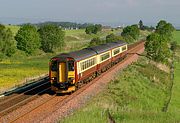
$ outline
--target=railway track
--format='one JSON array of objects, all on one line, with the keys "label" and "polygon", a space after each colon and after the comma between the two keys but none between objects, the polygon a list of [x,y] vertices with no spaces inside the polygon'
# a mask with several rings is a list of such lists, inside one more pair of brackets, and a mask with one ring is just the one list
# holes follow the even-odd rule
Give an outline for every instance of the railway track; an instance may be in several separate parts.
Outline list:
[{"label": "railway track", "polygon": [[[52,114],[58,110],[59,110],[59,107],[62,107],[66,105],[67,103],[72,101],[75,100],[78,95],[80,95],[90,87],[98,81],[104,77],[108,75],[106,74],[109,73],[118,65],[116,65],[114,66],[107,71],[109,72],[102,73],[101,76],[98,77],[93,80],[89,83],[85,85],[75,92],[73,94],[69,95],[60,96],[52,95],[54,96],[49,96],[42,101],[37,104],[36,105],[32,104],[31,108],[26,108],[26,110],[22,110],[25,112],[16,111],[19,112],[19,113],[15,115],[14,114],[6,117],[6,116],[1,118],[3,118],[3,120],[0,120],[0,122],[22,122],[20,121],[29,122],[39,122],[44,120],[44,118],[45,118],[51,114]],[[138,51],[142,46],[141,46],[143,42],[139,42],[141,43],[134,44],[129,46],[128,54],[129,52],[130,54],[128,55],[132,55],[131,53]],[[31,99],[29,98],[28,97],[26,101],[26,99],[19,102],[26,102]],[[127,62],[125,61],[129,58],[128,57],[123,61],[121,62]],[[3,116],[3,112],[2,114],[0,109],[0,117],[1,115]],[[37,95],[40,93],[44,93],[43,92],[39,92]],[[0,108],[1,106],[1,101],[0,103]],[[19,105],[18,103],[17,105]],[[14,104],[13,106],[15,106]],[[6,107],[5,109],[7,109]],[[7,114],[6,112],[5,114]]]},{"label": "railway track", "polygon": [[0,101],[0,116],[2,116],[14,110],[23,105],[24,105],[30,101],[34,99],[40,95],[50,90],[50,83],[46,80],[48,79],[45,79],[41,81],[40,80],[39,84],[34,85],[31,87],[29,86],[28,88],[20,90],[8,96],[6,96],[2,99]]}]

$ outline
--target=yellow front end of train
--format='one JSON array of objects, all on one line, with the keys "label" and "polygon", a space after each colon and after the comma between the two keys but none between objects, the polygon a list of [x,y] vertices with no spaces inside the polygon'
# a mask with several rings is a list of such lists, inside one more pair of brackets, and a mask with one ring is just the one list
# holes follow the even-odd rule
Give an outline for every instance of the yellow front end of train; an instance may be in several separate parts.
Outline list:
[{"label": "yellow front end of train", "polygon": [[75,78],[74,61],[72,60],[61,60],[53,58],[50,62],[50,67],[49,74],[51,85],[51,90],[57,93],[67,93],[75,91]]}]

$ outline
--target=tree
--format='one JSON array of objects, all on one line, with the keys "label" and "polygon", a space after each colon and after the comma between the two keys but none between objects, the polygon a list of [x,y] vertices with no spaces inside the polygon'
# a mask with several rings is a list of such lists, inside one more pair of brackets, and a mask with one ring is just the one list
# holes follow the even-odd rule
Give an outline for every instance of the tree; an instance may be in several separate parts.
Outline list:
[{"label": "tree", "polygon": [[144,30],[144,26],[142,20],[140,20],[139,23],[139,28],[142,30]]},{"label": "tree", "polygon": [[154,33],[150,34],[148,37],[147,35],[147,40],[145,44],[145,50],[147,53],[147,57],[152,60],[156,62],[167,63],[168,61],[169,56],[170,58],[170,51],[167,41],[168,43],[168,39],[164,36],[157,33]]},{"label": "tree", "polygon": [[128,35],[124,35],[123,38],[127,43],[133,43],[134,41],[135,40],[131,37],[133,36],[131,36],[127,34]]},{"label": "tree", "polygon": [[156,33],[160,33],[158,34],[163,35],[167,37],[169,41],[172,39],[172,33],[175,29],[171,23],[168,23],[164,20],[160,20],[162,21],[159,21],[156,27]]},{"label": "tree", "polygon": [[137,25],[130,25],[132,26],[128,26],[124,28],[122,33],[120,34],[124,37],[130,36],[135,40],[137,40],[139,38],[140,32],[140,31]]},{"label": "tree", "polygon": [[16,34],[15,38],[17,42],[17,48],[20,50],[24,51],[28,54],[32,54],[33,53],[38,49],[39,49],[41,44],[40,43],[40,38],[38,32],[37,34],[37,30],[35,26],[29,24],[25,24],[27,25],[24,25],[19,29],[17,34]]},{"label": "tree", "polygon": [[87,29],[85,30],[86,34],[92,34],[94,29],[94,25],[91,25],[85,28]]},{"label": "tree", "polygon": [[40,35],[41,41],[41,47],[44,52],[54,52],[58,47],[61,50],[63,48],[64,44],[64,39],[65,33],[66,32],[62,31],[62,29],[55,25],[47,24],[49,25],[45,25],[41,27],[38,31]]},{"label": "tree", "polygon": [[[156,27],[156,31],[148,36],[145,45],[145,49],[147,52],[147,57],[152,60],[157,61],[155,62],[167,63],[169,58],[170,58],[171,54],[170,50],[174,51],[176,47],[176,42],[172,42],[171,41],[172,36],[172,32],[174,31],[174,26],[173,28],[172,24],[165,22],[167,21],[162,20],[160,21],[159,21]],[[171,43],[170,45],[170,41]]]},{"label": "tree", "polygon": [[10,29],[6,29],[5,26],[0,24],[0,47],[1,57],[3,57],[3,55],[6,56],[10,57],[11,56],[15,53],[16,47],[16,43],[14,39],[12,31]]},{"label": "tree", "polygon": [[90,26],[86,27],[86,31],[85,29],[86,34],[93,34],[91,33],[96,34],[98,34],[96,33],[102,30],[102,25],[100,24],[96,24],[94,25],[88,25]]},{"label": "tree", "polygon": [[102,29],[102,25],[101,24],[97,24],[95,25],[94,26],[94,30],[93,28],[92,33],[97,34],[98,31],[99,33]]},{"label": "tree", "polygon": [[170,48],[172,52],[173,50],[174,54],[177,48],[177,42],[176,41],[172,41],[171,43],[171,47]]},{"label": "tree", "polygon": [[121,36],[116,36],[116,35],[112,33],[106,36],[106,43],[112,42],[116,41],[123,40],[123,37]]},{"label": "tree", "polygon": [[102,44],[106,43],[105,42],[105,41],[100,39],[99,37],[96,37],[92,39],[89,44],[90,48],[92,46],[96,46]]}]

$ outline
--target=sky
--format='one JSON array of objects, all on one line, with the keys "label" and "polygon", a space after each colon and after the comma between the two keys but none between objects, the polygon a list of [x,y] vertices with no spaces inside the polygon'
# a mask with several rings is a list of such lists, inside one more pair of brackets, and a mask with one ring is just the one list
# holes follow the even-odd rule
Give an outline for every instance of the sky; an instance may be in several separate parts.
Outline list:
[{"label": "sky", "polygon": [[138,23],[140,19],[145,23],[149,24],[153,24],[158,22],[159,20],[163,19],[176,25],[180,25],[180,0],[0,0],[0,23],[22,23],[31,22],[33,23],[47,21],[63,21],[78,22],[82,23],[85,22],[100,23],[119,24],[123,24]]}]

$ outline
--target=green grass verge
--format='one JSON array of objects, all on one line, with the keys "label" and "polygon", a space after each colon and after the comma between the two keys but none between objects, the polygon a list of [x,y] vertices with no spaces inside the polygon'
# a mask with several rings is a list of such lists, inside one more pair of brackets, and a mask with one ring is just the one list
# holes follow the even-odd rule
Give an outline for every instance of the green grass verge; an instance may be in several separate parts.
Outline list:
[{"label": "green grass verge", "polygon": [[[95,123],[93,122],[103,123],[108,122],[107,111],[109,110],[113,118],[117,123],[122,123],[120,122],[127,123],[169,123],[180,122],[180,114],[178,111],[174,112],[175,111],[161,112],[169,96],[170,79],[169,74],[162,71],[147,62],[146,59],[141,59],[121,72],[114,81],[112,81],[104,91],[97,96],[93,98],[90,102],[81,109],[80,109],[72,115],[66,118],[60,122],[67,123]],[[178,90],[175,90],[177,94],[175,98],[179,102],[179,96],[178,98],[179,92]],[[176,103],[173,108],[177,107]],[[180,88],[180,85],[179,87],[176,88]]]},{"label": "green grass verge", "polygon": [[173,34],[173,40],[176,41],[177,41],[177,42],[180,46],[180,31],[174,31]]},{"label": "green grass verge", "polygon": [[179,116],[177,115],[174,116],[175,119],[179,118],[180,120],[180,45],[177,50],[175,65],[174,83],[172,93],[172,97],[169,108],[168,112],[172,112],[178,114],[179,114]]}]

